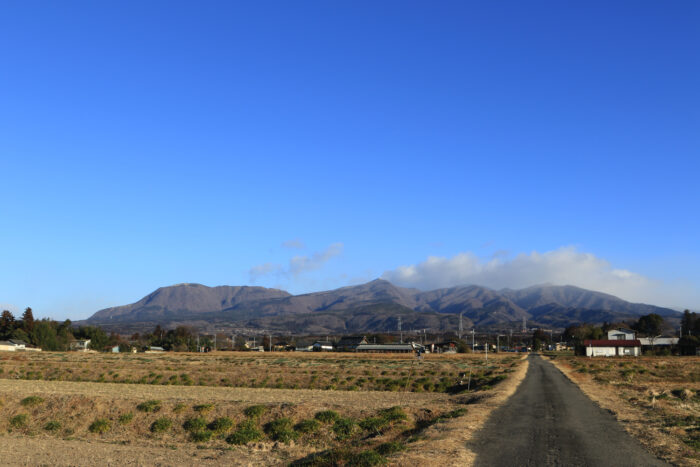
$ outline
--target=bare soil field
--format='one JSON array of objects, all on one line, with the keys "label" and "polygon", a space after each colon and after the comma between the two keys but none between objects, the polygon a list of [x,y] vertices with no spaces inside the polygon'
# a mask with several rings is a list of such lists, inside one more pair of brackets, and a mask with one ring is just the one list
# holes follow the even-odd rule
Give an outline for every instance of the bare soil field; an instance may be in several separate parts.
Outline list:
[{"label": "bare soil field", "polygon": [[[450,452],[466,447],[453,445],[455,433],[460,433],[477,419],[485,417],[486,410],[521,372],[523,362],[518,356],[492,356],[487,363],[480,356],[433,356],[417,362],[412,356],[379,355],[375,356],[292,354],[227,354],[223,356],[191,354],[125,355],[43,353],[14,355],[1,359],[0,404],[0,456],[14,464],[77,465],[117,464],[134,465],[232,464],[239,465],[372,465],[382,463],[409,465],[404,459],[420,458],[426,450]],[[222,386],[219,379],[228,378],[232,381],[259,381],[260,375],[278,375],[284,387],[311,383],[311,375],[329,382],[341,375],[357,375],[368,381],[379,376],[402,380],[402,385],[392,391],[313,389],[284,389]],[[132,377],[145,372],[159,374],[187,374],[202,385],[167,384],[168,378],[148,379],[148,384]],[[114,383],[82,381],[109,372],[127,375],[132,383]],[[449,379],[443,390],[435,392],[415,385],[416,378],[438,377],[420,384]],[[81,374],[81,381],[60,380],[58,376]],[[472,378],[459,385],[459,374],[471,372]],[[210,379],[202,368],[216,374]]]},{"label": "bare soil field", "polygon": [[570,379],[579,385],[584,392],[601,406],[613,413],[628,431],[635,436],[650,450],[660,457],[675,465],[700,466],[700,357],[631,357],[598,358],[550,356],[551,361]]}]

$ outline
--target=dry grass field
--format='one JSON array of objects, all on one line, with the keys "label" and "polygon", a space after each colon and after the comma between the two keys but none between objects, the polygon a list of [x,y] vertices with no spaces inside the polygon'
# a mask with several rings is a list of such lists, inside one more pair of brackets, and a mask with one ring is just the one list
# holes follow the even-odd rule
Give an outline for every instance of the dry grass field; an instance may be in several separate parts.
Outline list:
[{"label": "dry grass field", "polygon": [[[214,354],[180,353],[148,354],[90,354],[74,352],[58,353],[27,353],[0,354],[0,378],[56,381],[82,381],[158,385],[209,386],[289,389],[359,390],[382,391],[447,392],[454,385],[459,373],[469,371],[471,361],[460,355],[428,355],[418,364],[414,356],[409,354],[370,354],[281,352],[277,353],[221,352]],[[473,376],[475,385],[490,384],[495,374],[484,375],[479,366]],[[500,358],[509,361],[517,359],[511,354]]]},{"label": "dry grass field", "polygon": [[[464,430],[466,421],[485,418],[488,408],[515,375],[522,377],[523,360],[513,355],[490,356],[488,363],[479,355],[428,356],[420,362],[408,355],[292,354],[227,353],[216,355],[189,354],[125,355],[59,353],[3,355],[0,364],[0,431],[5,442],[0,442],[0,456],[17,464],[90,465],[115,463],[130,465],[232,464],[237,465],[372,465],[384,463],[409,465],[401,460],[419,456],[427,449],[439,446],[452,430]],[[459,374],[471,372],[471,384],[459,385]]]},{"label": "dry grass field", "polygon": [[628,431],[639,438],[652,452],[676,465],[700,465],[700,357],[627,357],[613,358],[549,357],[570,379],[578,384],[587,395],[614,414],[623,424]]}]

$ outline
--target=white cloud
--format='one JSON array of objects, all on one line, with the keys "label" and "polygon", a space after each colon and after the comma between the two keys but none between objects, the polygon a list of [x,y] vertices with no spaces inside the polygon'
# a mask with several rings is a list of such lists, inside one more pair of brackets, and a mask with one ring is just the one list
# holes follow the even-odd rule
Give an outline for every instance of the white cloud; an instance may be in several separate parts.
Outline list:
[{"label": "white cloud", "polygon": [[304,273],[322,268],[329,260],[342,254],[344,247],[342,243],[334,243],[324,250],[320,252],[315,253],[310,256],[295,256],[289,260],[289,264],[286,268],[281,265],[272,263],[266,263],[252,267],[249,271],[251,282],[254,282],[264,276],[274,275],[279,276],[296,278]]},{"label": "white cloud", "polygon": [[288,240],[282,243],[282,247],[288,249],[303,249],[306,247],[303,241],[297,238],[297,239]]},{"label": "white cloud", "polygon": [[517,289],[539,284],[571,285],[612,294],[627,300],[667,306],[682,306],[683,301],[693,301],[699,298],[693,290],[679,291],[679,287],[661,282],[627,270],[614,268],[609,262],[592,254],[581,252],[573,247],[565,247],[543,253],[535,252],[519,254],[511,259],[498,254],[486,261],[469,252],[461,253],[451,258],[439,257],[430,257],[418,264],[400,267],[384,273],[382,277],[398,285],[426,290],[460,285],[473,284],[498,289],[507,287]]}]

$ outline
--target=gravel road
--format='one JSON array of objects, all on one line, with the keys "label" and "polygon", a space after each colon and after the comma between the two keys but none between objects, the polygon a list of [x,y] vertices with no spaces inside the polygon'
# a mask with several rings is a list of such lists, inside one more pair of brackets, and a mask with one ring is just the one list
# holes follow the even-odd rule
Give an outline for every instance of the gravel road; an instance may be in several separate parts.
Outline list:
[{"label": "gravel road", "polygon": [[535,355],[531,355],[528,373],[515,394],[501,407],[493,413],[482,430],[475,437],[470,447],[477,455],[475,466],[483,466],[664,466],[668,465],[647,452],[640,443],[630,436],[610,414],[591,401],[581,390],[550,363]]}]

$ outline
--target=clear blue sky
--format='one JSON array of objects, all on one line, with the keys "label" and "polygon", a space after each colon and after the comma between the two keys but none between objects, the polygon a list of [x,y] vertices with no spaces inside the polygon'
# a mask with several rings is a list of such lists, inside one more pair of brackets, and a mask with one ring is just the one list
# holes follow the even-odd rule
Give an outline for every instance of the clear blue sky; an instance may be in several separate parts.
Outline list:
[{"label": "clear blue sky", "polygon": [[80,319],[103,307],[133,302],[160,286],[183,282],[277,286],[299,293],[357,283],[436,256],[448,260],[463,252],[484,261],[510,262],[519,254],[555,252],[564,246],[665,286],[660,304],[700,308],[700,197],[698,186],[700,171],[700,3],[695,1],[501,2],[284,2],[179,2],[173,1],[57,2],[4,1],[0,13],[0,304],[18,310],[31,305],[39,316]]}]

